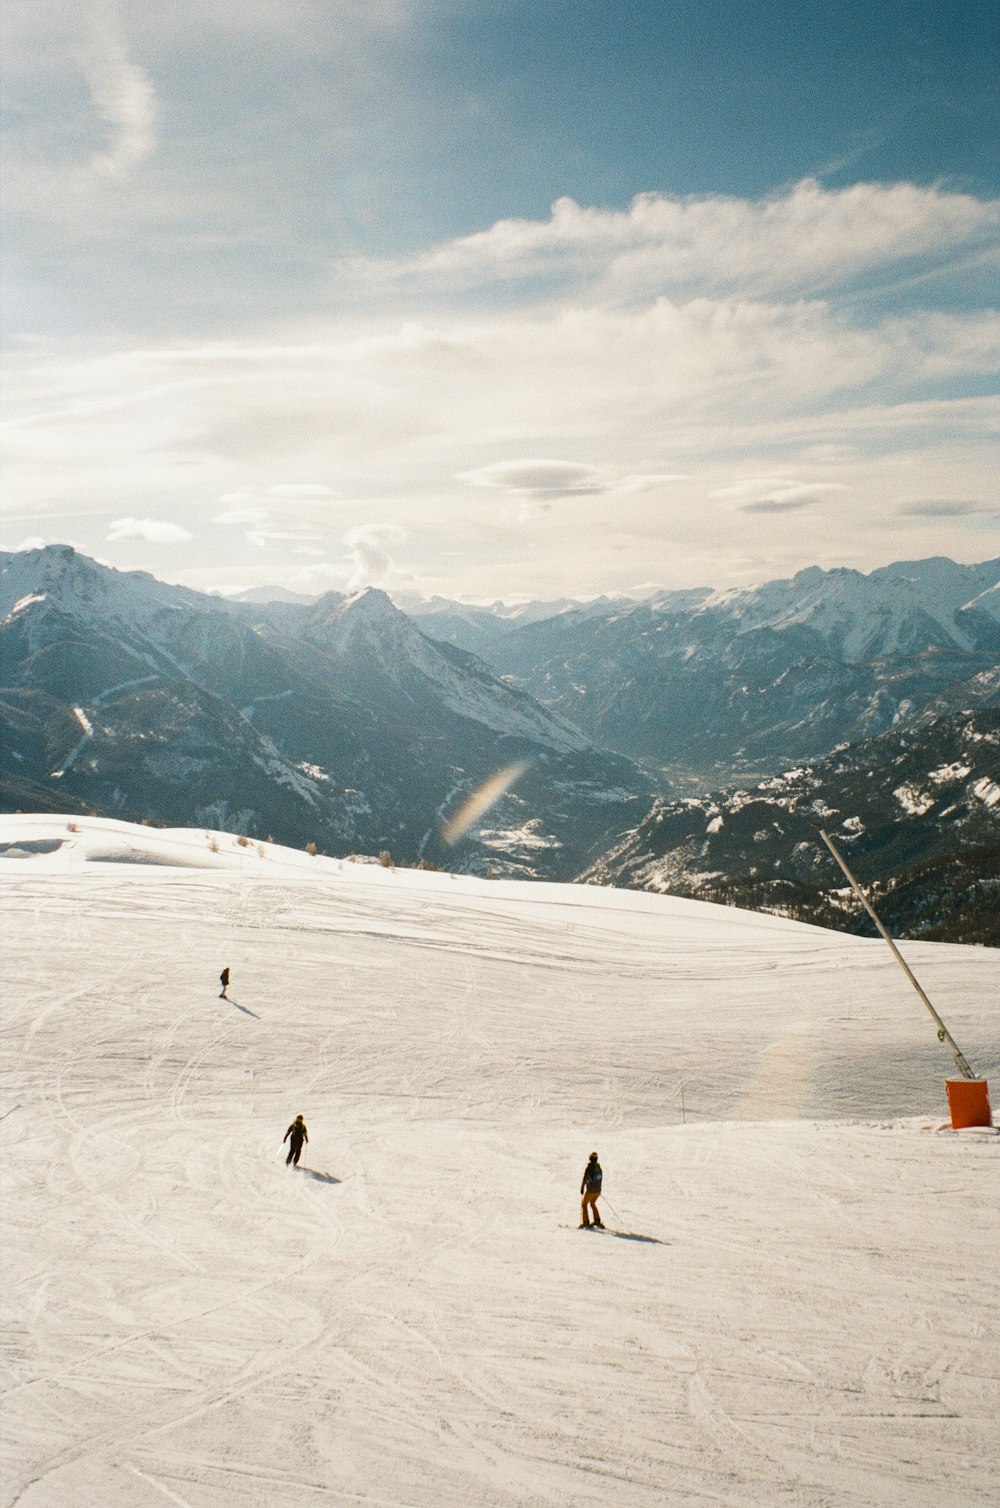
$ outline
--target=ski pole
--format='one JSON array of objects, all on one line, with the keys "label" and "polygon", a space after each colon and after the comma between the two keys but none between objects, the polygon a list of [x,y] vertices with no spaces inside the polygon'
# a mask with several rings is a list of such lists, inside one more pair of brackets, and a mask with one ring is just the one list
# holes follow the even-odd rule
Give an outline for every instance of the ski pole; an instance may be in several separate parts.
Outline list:
[{"label": "ski pole", "polygon": [[622,1221],[622,1217],[608,1199],[603,1194],[601,1197],[605,1199],[605,1202],[612,1213],[619,1221]]},{"label": "ski pole", "polygon": [[888,945],[895,958],[937,1025],[939,1040],[948,1044],[964,1077],[969,1080],[975,1080],[976,1076],[937,1012],[904,959],[870,903],[864,894],[858,882],[825,830],[817,825],[816,829],[828,848],[882,937]]}]

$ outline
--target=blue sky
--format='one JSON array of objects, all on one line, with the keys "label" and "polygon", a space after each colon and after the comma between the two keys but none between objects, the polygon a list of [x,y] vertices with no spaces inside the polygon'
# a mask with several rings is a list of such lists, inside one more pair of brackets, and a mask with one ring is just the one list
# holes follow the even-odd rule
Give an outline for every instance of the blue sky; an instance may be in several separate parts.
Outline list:
[{"label": "blue sky", "polygon": [[[613,206],[654,187],[672,193],[765,194],[783,183],[818,174],[836,183],[862,176],[930,182],[944,175],[988,192],[997,188],[996,9],[982,4],[720,4],[707,0],[615,6],[599,0],[553,3],[456,6],[420,49],[421,83],[442,78],[449,98],[460,99],[473,78],[479,81],[467,120],[473,144],[440,180],[425,180],[439,232],[462,233],[462,210],[480,222],[512,214],[542,215],[552,198],[552,169],[560,174],[561,192],[588,203]],[[484,183],[477,171],[483,155],[497,154],[501,175]]]},{"label": "blue sky", "polygon": [[889,559],[945,552],[966,561],[998,553],[997,434],[1000,57],[995,6],[976,4],[604,4],[594,0],[244,0],[177,0],[168,8],[105,0],[87,6],[13,0],[5,24],[7,414],[2,544],[65,538],[113,563],[224,591],[274,580],[309,591],[366,584],[475,597],[567,594],[756,580],[815,563],[868,569]]}]

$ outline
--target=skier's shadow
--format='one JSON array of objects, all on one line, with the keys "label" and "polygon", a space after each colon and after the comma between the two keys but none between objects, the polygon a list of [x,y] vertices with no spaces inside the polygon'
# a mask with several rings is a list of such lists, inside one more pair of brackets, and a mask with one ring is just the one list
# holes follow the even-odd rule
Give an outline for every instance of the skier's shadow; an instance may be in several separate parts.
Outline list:
[{"label": "skier's shadow", "polygon": [[621,1240],[668,1246],[672,1243],[662,1239],[639,1233],[611,1230],[605,1227],[605,1233]]},{"label": "skier's shadow", "polygon": [[336,1185],[342,1183],[340,1179],[331,1174],[301,1166],[299,1170],[312,1180],[331,1185]]},{"label": "skier's shadow", "polygon": [[238,1010],[258,1020],[262,1019],[258,1015],[248,1008],[240,1004],[230,997],[224,997],[229,1004],[233,1005]]}]

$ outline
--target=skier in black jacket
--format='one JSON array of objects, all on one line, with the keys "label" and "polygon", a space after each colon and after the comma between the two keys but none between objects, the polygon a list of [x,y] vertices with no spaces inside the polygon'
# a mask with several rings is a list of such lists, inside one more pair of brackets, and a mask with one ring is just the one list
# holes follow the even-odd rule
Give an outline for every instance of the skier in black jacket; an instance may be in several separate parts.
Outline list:
[{"label": "skier in black jacket", "polygon": [[289,1151],[286,1160],[286,1166],[290,1164],[297,1166],[304,1142],[308,1144],[308,1133],[301,1113],[295,1119],[286,1132],[282,1142],[289,1140]]},{"label": "skier in black jacket", "polygon": [[228,999],[227,992],[230,980],[230,969],[227,965],[222,971],[220,975],[220,982],[222,986],[219,998]]},{"label": "skier in black jacket", "polygon": [[581,1228],[587,1228],[592,1224],[603,1229],[603,1223],[597,1208],[597,1201],[601,1194],[603,1175],[597,1152],[592,1152],[585,1168],[581,1185],[582,1207]]}]

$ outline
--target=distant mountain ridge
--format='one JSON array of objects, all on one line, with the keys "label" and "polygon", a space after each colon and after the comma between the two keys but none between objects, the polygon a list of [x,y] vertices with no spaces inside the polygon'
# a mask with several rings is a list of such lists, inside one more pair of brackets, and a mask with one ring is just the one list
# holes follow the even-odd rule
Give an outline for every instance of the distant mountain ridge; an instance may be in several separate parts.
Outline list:
[{"label": "distant mountain ridge", "polygon": [[[867,739],[906,720],[959,687],[972,704],[996,704],[996,692],[975,678],[1000,663],[1000,559],[966,567],[944,558],[890,565],[867,575],[852,570],[808,568],[790,579],[745,589],[662,594],[647,601],[598,603],[560,613],[493,637],[479,650],[496,671],[581,727],[602,745],[700,786],[774,772],[799,760],[820,758],[836,745]],[[427,633],[436,632],[432,614],[423,620]]]},{"label": "distant mountain ridge", "polygon": [[616,598],[604,596],[590,600],[564,598],[546,601],[529,601],[509,604],[501,600],[485,605],[459,603],[439,597],[424,598],[413,594],[394,595],[394,599],[430,637],[449,643],[489,659],[489,648],[503,637],[535,624],[572,615],[602,615],[614,609],[623,609],[634,605],[634,599],[623,597]]},{"label": "distant mountain ridge", "polygon": [[[64,546],[0,556],[0,804],[8,809],[84,812],[232,830],[334,853],[380,852],[461,870],[670,890],[842,925],[846,914],[809,824],[833,814],[903,929],[983,941],[991,937],[1000,849],[997,720],[1000,715],[1000,560],[967,567],[944,559],[899,563],[869,574],[813,568],[754,589],[666,591],[642,602],[621,598],[476,607],[434,599],[404,612],[378,589],[299,600],[218,598],[160,582],[145,572],[115,572]],[[451,847],[443,829],[465,800],[491,779],[502,794]]]},{"label": "distant mountain ridge", "polygon": [[[651,782],[626,760],[597,749],[578,728],[505,683],[472,655],[426,638],[380,591],[346,597],[333,593],[310,603],[237,603],[166,585],[143,573],[115,573],[64,546],[0,557],[0,750],[11,785],[6,803],[47,805],[56,786],[70,800],[107,815],[216,826],[337,852],[390,850],[395,856],[567,879],[650,800]],[[443,847],[440,827],[451,810],[499,768],[524,765],[520,780],[495,808],[489,841],[472,833],[458,850]]]}]

